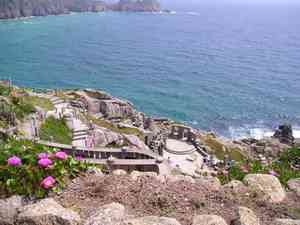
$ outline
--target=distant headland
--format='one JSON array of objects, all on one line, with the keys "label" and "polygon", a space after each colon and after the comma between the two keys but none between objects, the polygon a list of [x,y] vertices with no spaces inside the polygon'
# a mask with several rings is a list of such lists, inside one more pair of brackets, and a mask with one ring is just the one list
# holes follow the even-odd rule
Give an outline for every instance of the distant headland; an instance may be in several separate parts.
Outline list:
[{"label": "distant headland", "polygon": [[39,1],[31,0],[18,0],[14,1],[5,1],[0,4],[0,19],[8,19],[25,17],[36,16],[43,16],[52,15],[67,14],[71,12],[92,12],[115,11],[122,11],[145,12],[156,12],[161,10],[160,3],[156,0],[120,0],[118,3],[112,4],[107,3],[103,1],[91,0],[43,0]]}]

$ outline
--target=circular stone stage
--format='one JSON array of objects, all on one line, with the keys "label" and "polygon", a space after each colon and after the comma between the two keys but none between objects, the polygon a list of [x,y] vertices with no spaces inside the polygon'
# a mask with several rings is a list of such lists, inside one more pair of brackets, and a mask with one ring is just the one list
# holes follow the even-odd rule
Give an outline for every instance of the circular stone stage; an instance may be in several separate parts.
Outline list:
[{"label": "circular stone stage", "polygon": [[192,153],[196,151],[196,149],[193,145],[186,142],[174,139],[167,139],[166,144],[166,151],[172,154],[181,155],[187,155]]}]

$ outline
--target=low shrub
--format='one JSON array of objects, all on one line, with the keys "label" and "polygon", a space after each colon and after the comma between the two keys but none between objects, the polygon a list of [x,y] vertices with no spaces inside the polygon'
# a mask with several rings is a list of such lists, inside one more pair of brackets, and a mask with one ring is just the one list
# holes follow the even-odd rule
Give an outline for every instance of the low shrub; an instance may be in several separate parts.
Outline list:
[{"label": "low shrub", "polygon": [[0,159],[0,193],[6,195],[12,195],[16,194],[39,198],[43,197],[50,191],[57,191],[64,187],[65,183],[68,179],[76,177],[87,169],[87,165],[77,157],[76,159],[64,153],[63,151],[42,146],[43,145],[36,145],[28,141],[19,141],[11,140],[0,147],[1,152]]},{"label": "low shrub", "polygon": [[247,174],[270,174],[274,176],[278,177],[281,183],[286,186],[289,180],[295,178],[300,178],[300,150],[297,148],[292,148],[281,154],[279,158],[269,165],[264,167],[259,161],[246,162],[242,162],[232,167],[227,170],[219,171],[218,177],[223,185],[233,180],[238,180],[242,181]]}]

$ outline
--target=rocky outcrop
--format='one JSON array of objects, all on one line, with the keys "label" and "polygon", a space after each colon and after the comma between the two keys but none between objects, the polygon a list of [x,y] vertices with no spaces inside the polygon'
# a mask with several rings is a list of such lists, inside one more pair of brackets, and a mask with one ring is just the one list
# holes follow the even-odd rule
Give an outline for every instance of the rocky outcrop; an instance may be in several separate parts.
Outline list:
[{"label": "rocky outcrop", "polygon": [[113,145],[113,144],[118,146],[123,144],[123,136],[108,129],[102,128],[97,128],[94,132],[95,140],[95,144],[98,146],[104,147],[109,145]]},{"label": "rocky outcrop", "polygon": [[262,199],[268,202],[273,203],[279,203],[283,201],[285,199],[286,195],[285,191],[282,186],[279,180],[275,176],[263,174],[248,174],[244,179],[244,183],[248,186],[250,190],[258,194],[259,195],[261,195]]},{"label": "rocky outcrop", "polygon": [[224,185],[222,188],[224,191],[228,193],[228,192],[233,194],[236,195],[238,194],[239,195],[247,193],[248,189],[247,188],[242,182],[237,180],[234,180],[230,182],[229,183]]},{"label": "rocky outcrop", "polygon": [[176,219],[172,218],[163,217],[151,216],[146,216],[148,217],[143,217],[139,218],[131,219],[123,222],[122,225],[180,225],[180,224]]},{"label": "rocky outcrop", "polygon": [[208,177],[202,176],[204,177],[197,177],[195,180],[195,181],[197,184],[198,185],[205,186],[203,187],[208,187],[212,190],[216,191],[220,190],[221,186],[221,182],[220,181],[217,177],[207,176]]},{"label": "rocky outcrop", "polygon": [[300,197],[300,178],[296,178],[298,179],[293,179],[289,180],[287,184],[289,189],[293,191],[295,193],[296,193],[297,196]]},{"label": "rocky outcrop", "polygon": [[38,0],[40,1],[32,0],[12,0],[8,1],[1,1],[0,8],[0,19],[17,18],[21,17],[38,16],[55,15],[67,13],[71,11],[81,12],[88,11],[103,11],[106,9],[106,5],[102,1],[82,0]]},{"label": "rocky outcrop", "polygon": [[127,175],[127,172],[125,170],[119,169],[117,169],[113,171],[112,174],[116,176],[122,176]]},{"label": "rocky outcrop", "polygon": [[118,4],[115,6],[115,10],[122,11],[126,11],[143,12],[156,12],[161,10],[159,2],[156,0],[120,0]]},{"label": "rocky outcrop", "polygon": [[227,225],[226,221],[221,217],[216,215],[197,215],[199,216],[195,216],[193,220],[193,224],[191,225]]},{"label": "rocky outcrop", "polygon": [[300,225],[300,220],[284,219],[276,219],[273,224],[276,225]]},{"label": "rocky outcrop", "polygon": [[237,212],[237,218],[230,224],[233,225],[258,225],[260,224],[259,220],[252,210],[248,209],[250,208],[242,207],[238,207]]},{"label": "rocky outcrop", "polygon": [[18,211],[18,208],[22,207],[22,198],[19,196],[12,196],[12,197],[5,199],[1,199],[0,202],[0,224],[3,225],[13,225]]},{"label": "rocky outcrop", "polygon": [[39,201],[40,202],[26,206],[20,209],[20,213],[17,218],[16,224],[23,225],[77,225],[81,223],[80,216],[75,212],[71,210],[66,209],[59,204],[54,200],[50,198]]},{"label": "rocky outcrop", "polygon": [[285,125],[280,125],[276,131],[274,135],[275,138],[279,139],[280,142],[291,145],[294,143],[294,139],[293,135],[292,126],[288,124],[283,124]]},{"label": "rocky outcrop", "polygon": [[148,146],[145,145],[144,142],[141,141],[140,138],[136,137],[138,136],[132,135],[124,135],[125,138],[129,144],[130,145],[136,147],[136,148],[144,150],[144,149],[148,149]]},{"label": "rocky outcrop", "polygon": [[125,216],[125,209],[123,205],[116,203],[110,203],[112,204],[105,205],[96,210],[98,211],[89,218],[88,218],[84,224],[85,225],[119,225],[124,218]]},{"label": "rocky outcrop", "polygon": [[149,177],[157,178],[157,173],[153,172],[146,172],[133,171],[130,175],[133,180],[138,180],[140,178],[151,178]]}]

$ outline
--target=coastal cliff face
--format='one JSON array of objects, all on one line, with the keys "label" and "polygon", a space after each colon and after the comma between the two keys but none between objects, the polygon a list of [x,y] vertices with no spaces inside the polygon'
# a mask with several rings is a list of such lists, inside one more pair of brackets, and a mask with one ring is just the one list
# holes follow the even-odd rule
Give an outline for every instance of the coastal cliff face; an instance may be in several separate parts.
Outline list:
[{"label": "coastal cliff face", "polygon": [[160,11],[160,5],[158,1],[154,0],[120,0],[120,1],[118,4],[117,10],[122,11],[134,11],[139,12],[137,11],[144,12],[153,12]]},{"label": "coastal cliff face", "polygon": [[155,0],[122,0],[118,3],[113,5],[109,5],[104,2],[100,1],[86,0],[0,0],[0,19],[4,19],[24,17],[35,16],[40,16],[55,15],[67,13],[71,11],[76,12],[86,12],[88,11],[97,12],[109,10],[120,11],[139,11],[143,12],[148,11],[160,11],[160,4]]},{"label": "coastal cliff face", "polygon": [[0,19],[4,19],[24,17],[34,16],[38,16],[55,15],[67,13],[70,11],[80,12],[89,11],[104,11],[106,8],[106,4],[100,1],[80,0],[0,0]]}]

